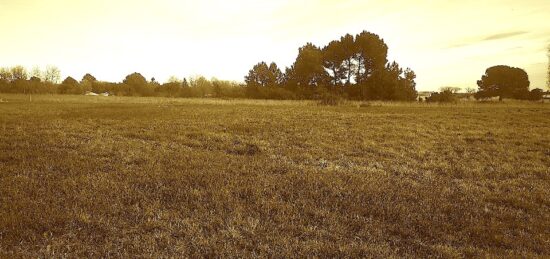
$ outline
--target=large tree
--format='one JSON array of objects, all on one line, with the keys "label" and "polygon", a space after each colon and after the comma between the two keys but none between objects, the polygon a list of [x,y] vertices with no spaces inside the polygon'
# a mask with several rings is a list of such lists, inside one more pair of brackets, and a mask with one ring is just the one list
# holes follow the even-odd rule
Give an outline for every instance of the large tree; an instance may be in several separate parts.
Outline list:
[{"label": "large tree", "polygon": [[63,94],[81,94],[81,90],[79,86],[79,82],[75,79],[69,76],[65,79],[62,82],[59,86],[58,89],[58,93]]},{"label": "large tree", "polygon": [[523,69],[504,65],[489,67],[481,79],[477,83],[479,89],[476,95],[477,98],[483,98],[499,96],[501,98],[516,98],[520,99],[528,93],[530,84],[527,73]]},{"label": "large tree", "polygon": [[93,83],[97,81],[97,79],[92,75],[88,73],[84,75],[81,81],[81,82],[85,82],[86,81],[90,83]]},{"label": "large tree", "polygon": [[125,94],[134,95],[145,96],[149,96],[153,95],[154,92],[154,88],[150,86],[145,77],[139,73],[133,73],[129,75],[123,80],[124,90],[129,92]]},{"label": "large tree", "polygon": [[388,62],[387,57],[388,48],[384,41],[377,35],[363,30],[363,32],[355,36],[355,42],[357,66],[355,73],[355,78],[357,83],[365,82],[366,81],[377,72],[384,70],[385,66]]},{"label": "large tree", "polygon": [[147,84],[147,81],[145,77],[139,73],[136,72],[129,75],[127,75],[123,81],[123,83],[132,86],[143,86]]},{"label": "large tree", "polygon": [[310,43],[308,43],[299,49],[299,53],[297,58],[293,65],[287,70],[287,83],[298,86],[299,88],[303,88],[322,85],[325,78],[327,78],[326,72],[323,63],[323,54],[320,48]]},{"label": "large tree", "polygon": [[[416,87],[415,79],[417,75],[409,68],[403,69],[394,61],[386,65],[384,69],[376,72],[368,79],[368,81],[359,85],[360,89],[359,98],[364,99],[388,100],[409,101],[416,100],[417,94],[415,87]],[[375,83],[370,83],[370,81],[377,82]]]}]

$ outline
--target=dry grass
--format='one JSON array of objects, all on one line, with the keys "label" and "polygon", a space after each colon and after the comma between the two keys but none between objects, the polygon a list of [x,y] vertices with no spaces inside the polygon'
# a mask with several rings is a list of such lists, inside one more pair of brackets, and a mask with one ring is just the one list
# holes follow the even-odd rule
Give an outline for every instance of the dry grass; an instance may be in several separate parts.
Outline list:
[{"label": "dry grass", "polygon": [[233,100],[185,100],[181,99],[62,96],[34,96],[31,104],[25,96],[3,95],[0,105],[0,257],[178,257],[182,256],[235,257],[404,257],[462,257],[477,256],[550,257],[550,105],[524,103],[435,105],[415,104],[348,104],[335,107],[319,106],[314,102],[292,102]]}]

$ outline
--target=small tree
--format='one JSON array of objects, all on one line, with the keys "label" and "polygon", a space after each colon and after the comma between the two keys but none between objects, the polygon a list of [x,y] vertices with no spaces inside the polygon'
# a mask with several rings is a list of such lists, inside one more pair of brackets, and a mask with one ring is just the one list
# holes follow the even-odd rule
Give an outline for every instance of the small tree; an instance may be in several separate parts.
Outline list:
[{"label": "small tree", "polygon": [[20,80],[27,80],[28,76],[27,70],[22,66],[15,66],[10,69],[11,74],[12,78],[13,81]]},{"label": "small tree", "polygon": [[34,66],[31,71],[30,74],[32,80],[33,76],[35,78],[37,78],[41,80],[43,79],[43,75],[44,75],[40,68],[41,67],[35,66]]},{"label": "small tree", "polygon": [[60,71],[57,67],[50,65],[48,66],[47,66],[44,72],[43,78],[45,82],[51,83],[53,84],[57,84],[61,78]]},{"label": "small tree", "polygon": [[6,67],[2,67],[1,69],[0,67],[0,79],[5,81],[8,82],[12,81],[13,79],[10,69]]}]

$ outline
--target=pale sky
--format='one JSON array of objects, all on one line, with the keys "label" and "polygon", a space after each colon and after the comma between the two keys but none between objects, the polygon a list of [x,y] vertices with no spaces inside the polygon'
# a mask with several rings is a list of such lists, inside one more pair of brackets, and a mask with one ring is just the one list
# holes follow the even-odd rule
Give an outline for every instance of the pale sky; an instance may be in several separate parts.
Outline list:
[{"label": "pale sky", "polygon": [[475,87],[475,83],[488,67],[495,65],[509,65],[523,68],[528,72],[532,87],[545,87],[547,63],[546,49],[550,41],[550,0],[413,0],[270,0],[203,0],[199,1],[179,0],[0,0],[0,66],[22,65],[30,69],[34,66],[56,65],[61,70],[63,78],[69,75],[80,80],[85,73],[90,73],[100,80],[119,82],[131,72],[139,72],[148,78],[154,77],[161,82],[173,75],[181,78],[197,75],[229,80],[242,81],[250,68],[260,61],[275,62],[281,67],[290,66],[296,57],[298,48],[308,42],[321,46],[347,33],[356,34],[364,30],[379,34],[389,46],[389,59],[394,60],[404,67],[411,67],[417,74],[417,90],[436,90],[442,86]]}]

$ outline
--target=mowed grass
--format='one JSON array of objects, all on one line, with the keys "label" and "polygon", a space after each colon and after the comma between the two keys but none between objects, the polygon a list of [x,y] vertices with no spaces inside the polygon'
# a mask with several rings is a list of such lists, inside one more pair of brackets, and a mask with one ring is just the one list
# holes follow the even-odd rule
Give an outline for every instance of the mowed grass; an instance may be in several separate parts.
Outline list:
[{"label": "mowed grass", "polygon": [[65,96],[34,96],[31,103],[26,96],[4,95],[0,104],[0,257],[291,257],[478,257],[550,257],[550,105],[527,103],[435,105],[415,104],[348,104],[336,107],[319,106],[312,102],[233,100],[206,100]]}]

